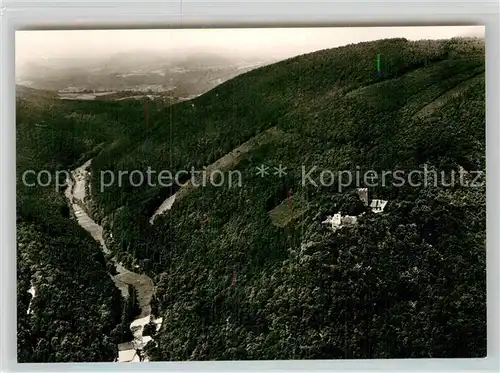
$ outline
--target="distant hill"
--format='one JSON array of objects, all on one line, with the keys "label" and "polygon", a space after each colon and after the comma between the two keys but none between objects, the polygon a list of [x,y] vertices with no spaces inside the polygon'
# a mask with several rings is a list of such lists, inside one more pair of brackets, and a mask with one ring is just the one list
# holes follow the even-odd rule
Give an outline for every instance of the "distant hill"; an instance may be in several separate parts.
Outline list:
[{"label": "distant hill", "polygon": [[[478,357],[486,355],[485,218],[485,187],[380,185],[369,188],[373,198],[389,201],[383,213],[375,213],[361,203],[354,184],[340,188],[338,179],[324,187],[303,183],[303,170],[317,169],[310,177],[319,184],[321,170],[377,171],[422,170],[424,165],[439,173],[485,171],[485,88],[484,41],[472,38],[456,38],[446,41],[387,39],[319,51],[254,69],[221,84],[197,98],[167,107],[151,103],[147,129],[143,102],[103,102],[59,103],[49,111],[32,115],[20,108],[18,128],[27,132],[22,141],[31,160],[43,163],[50,153],[28,146],[35,130],[46,148],[58,145],[60,164],[70,167],[92,157],[92,214],[115,238],[108,243],[127,265],[137,265],[153,279],[157,288],[154,306],[164,325],[154,338],[158,345],[148,347],[148,355],[154,360],[425,358]],[[240,171],[242,187],[213,186],[185,189],[169,211],[149,223],[151,216],[178,188],[135,186],[126,178],[101,191],[100,172],[145,170],[198,170],[215,163],[227,171]],[[354,226],[333,231],[321,222],[337,213],[358,216]],[[46,137],[31,124],[44,116],[57,137]],[[261,178],[256,172],[259,165],[269,166],[270,175]],[[275,166],[286,169],[286,175],[274,175]],[[377,74],[377,54],[381,62],[381,75]]]},{"label": "distant hill", "polygon": [[17,84],[16,85],[16,97],[18,98],[30,100],[38,98],[53,98],[55,97],[55,93],[51,91],[45,90],[36,89]]},{"label": "distant hill", "polygon": [[[166,90],[172,90],[173,95],[184,95],[188,96],[202,93],[218,84],[219,80],[225,81],[248,70],[254,65],[264,65],[267,61],[258,61],[254,59],[242,60],[238,58],[231,58],[212,53],[189,53],[169,54],[147,51],[135,51],[124,53],[118,53],[106,58],[93,58],[83,59],[57,58],[40,61],[31,61],[18,66],[18,83],[29,81],[32,88],[51,90],[60,90],[70,87],[74,87],[91,90],[104,89],[112,90],[132,88],[139,85],[163,85]],[[247,65],[250,67],[242,69],[241,65]]]}]

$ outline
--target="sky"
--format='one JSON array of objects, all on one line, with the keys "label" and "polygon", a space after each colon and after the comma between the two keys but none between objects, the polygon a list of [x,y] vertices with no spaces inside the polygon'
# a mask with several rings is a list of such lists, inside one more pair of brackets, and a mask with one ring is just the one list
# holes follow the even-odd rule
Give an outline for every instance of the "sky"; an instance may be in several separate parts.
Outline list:
[{"label": "sky", "polygon": [[235,56],[260,56],[264,58],[279,59],[327,48],[331,48],[348,44],[385,38],[404,37],[411,40],[448,38],[456,36],[477,36],[484,37],[484,26],[424,26],[422,27],[375,27],[279,28],[215,29],[113,30],[64,30],[16,31],[16,63],[22,63],[32,60],[63,58],[106,57],[116,53],[137,50],[149,50],[163,52],[200,51],[209,51]]}]

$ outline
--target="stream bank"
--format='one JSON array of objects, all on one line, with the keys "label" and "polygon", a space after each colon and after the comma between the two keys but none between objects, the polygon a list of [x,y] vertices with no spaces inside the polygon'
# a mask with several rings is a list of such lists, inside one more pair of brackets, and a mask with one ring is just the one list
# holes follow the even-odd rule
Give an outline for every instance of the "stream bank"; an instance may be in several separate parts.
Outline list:
[{"label": "stream bank", "polygon": [[[134,337],[133,340],[118,345],[118,355],[115,361],[122,362],[133,362],[148,361],[147,357],[142,355],[142,351],[147,343],[153,339],[149,336],[144,336],[144,327],[152,321],[156,326],[157,331],[161,328],[162,322],[162,318],[156,319],[151,313],[151,301],[154,294],[154,284],[151,278],[144,274],[135,273],[126,268],[113,257],[112,261],[118,274],[110,276],[124,298],[129,296],[128,287],[131,286],[136,290],[139,306],[141,311],[139,316],[130,324],[130,328]],[[85,210],[85,201],[89,174],[88,170],[92,160],[90,159],[81,166],[71,172],[71,179],[67,179],[67,187],[65,191],[65,195],[79,225],[89,233],[100,245],[102,250],[105,255],[112,255],[111,251],[106,245],[104,238],[104,229],[90,217]]]}]

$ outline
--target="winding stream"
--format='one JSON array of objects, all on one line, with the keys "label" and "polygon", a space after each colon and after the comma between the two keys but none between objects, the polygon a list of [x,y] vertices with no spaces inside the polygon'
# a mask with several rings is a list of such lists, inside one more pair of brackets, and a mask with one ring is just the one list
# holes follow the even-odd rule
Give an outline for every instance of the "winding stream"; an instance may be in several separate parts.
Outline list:
[{"label": "winding stream", "polygon": [[[118,345],[118,358],[114,361],[123,362],[131,362],[148,361],[148,357],[141,357],[141,353],[146,344],[153,339],[149,336],[144,336],[144,326],[153,321],[156,325],[156,330],[160,329],[162,322],[162,318],[155,319],[151,312],[151,307],[150,303],[154,293],[154,284],[151,278],[144,274],[139,274],[131,271],[126,268],[113,257],[112,260],[116,268],[117,274],[113,276],[110,275],[116,286],[121,292],[124,297],[128,297],[128,286],[130,285],[134,287],[137,293],[138,300],[141,311],[140,315],[131,323],[130,328],[134,337],[132,341],[124,343]],[[103,228],[90,218],[85,209],[86,190],[88,178],[88,170],[92,160],[90,159],[72,172],[72,178],[67,180],[67,187],[65,191],[65,195],[79,225],[87,231],[95,240],[99,242],[102,249],[105,254],[109,255],[111,252],[107,247],[103,235]]]}]

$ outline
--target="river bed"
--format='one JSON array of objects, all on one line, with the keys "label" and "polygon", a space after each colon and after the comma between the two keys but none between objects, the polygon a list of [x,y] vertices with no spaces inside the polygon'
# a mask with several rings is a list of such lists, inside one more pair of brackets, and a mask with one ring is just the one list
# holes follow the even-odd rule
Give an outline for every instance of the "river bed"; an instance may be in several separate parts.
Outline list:
[{"label": "river bed", "polygon": [[[134,287],[137,293],[138,300],[141,311],[140,315],[132,322],[130,326],[134,339],[131,341],[118,345],[118,355],[116,361],[121,362],[131,362],[148,361],[147,357],[141,357],[141,353],[146,344],[153,339],[149,336],[143,336],[144,328],[151,320],[156,324],[156,330],[161,329],[162,318],[155,319],[151,312],[151,302],[154,292],[154,284],[151,278],[144,274],[139,274],[131,271],[126,268],[114,258],[113,259],[117,273],[114,277],[110,275],[116,286],[121,292],[124,297],[128,297],[128,286],[130,285]],[[72,172],[72,178],[67,180],[67,187],[65,191],[65,195],[79,225],[89,233],[95,240],[99,242],[102,249],[105,254],[109,255],[111,252],[107,247],[104,238],[104,233],[103,228],[94,221],[85,211],[86,188],[89,176],[88,170],[92,160],[90,159]]]}]

